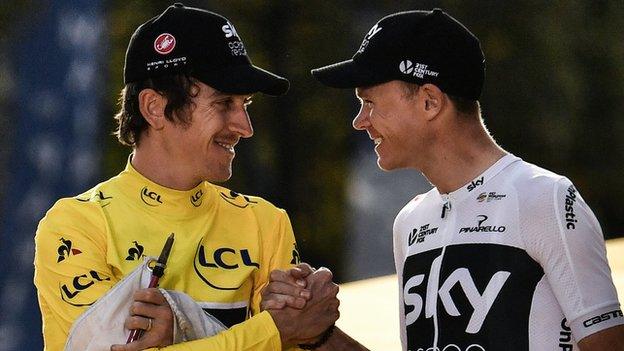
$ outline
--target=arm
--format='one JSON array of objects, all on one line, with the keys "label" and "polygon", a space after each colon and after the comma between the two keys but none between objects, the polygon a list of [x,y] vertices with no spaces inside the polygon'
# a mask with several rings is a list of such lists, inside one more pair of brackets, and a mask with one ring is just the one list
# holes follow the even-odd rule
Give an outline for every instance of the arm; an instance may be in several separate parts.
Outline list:
[{"label": "arm", "polygon": [[581,351],[606,351],[611,350],[615,351],[620,350],[624,350],[624,325],[621,325],[609,328],[588,336],[579,341],[578,345]]},{"label": "arm", "polygon": [[82,202],[75,199],[64,199],[57,202],[40,222],[35,239],[36,250],[34,263],[35,267],[34,282],[37,288],[37,294],[42,314],[44,341],[46,350],[59,350],[63,349],[71,324],[118,280],[111,269],[106,263],[106,237],[105,224],[98,203]]},{"label": "arm", "polygon": [[602,231],[596,218],[589,207],[569,180],[561,179],[552,185],[552,191],[548,192],[550,199],[534,206],[529,216],[535,224],[530,224],[524,238],[529,253],[543,268],[549,284],[568,322],[574,338],[580,345],[590,345],[597,342],[622,338],[608,329],[624,324],[615,288],[612,282],[610,269],[606,257],[606,251]]}]

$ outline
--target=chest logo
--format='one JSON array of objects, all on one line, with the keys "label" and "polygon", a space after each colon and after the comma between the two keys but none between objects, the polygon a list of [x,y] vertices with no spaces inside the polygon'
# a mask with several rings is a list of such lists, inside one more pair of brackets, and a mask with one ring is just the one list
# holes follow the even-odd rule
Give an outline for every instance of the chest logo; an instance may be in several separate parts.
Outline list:
[{"label": "chest logo", "polygon": [[140,195],[142,200],[146,205],[154,207],[157,206],[161,205],[163,203],[160,195],[155,192],[151,191],[145,186],[141,191]]},{"label": "chest logo", "polygon": [[410,234],[408,240],[408,246],[410,246],[415,243],[420,243],[424,242],[426,236],[428,236],[434,234],[438,231],[438,227],[432,228],[430,228],[430,224],[428,224],[420,226],[420,228],[414,228]]},{"label": "chest logo", "polygon": [[474,180],[467,186],[467,190],[470,192],[476,188],[482,185],[484,181],[484,177],[483,176],[479,178],[475,180]]},{"label": "chest logo", "polygon": [[136,241],[133,241],[134,246],[128,249],[128,255],[125,260],[131,261],[138,260],[143,256],[144,249],[145,248]]},{"label": "chest logo", "polygon": [[506,194],[499,194],[495,192],[483,192],[478,195],[477,200],[479,202],[488,202],[501,200],[506,197]]},{"label": "chest logo", "polygon": [[229,286],[215,282],[214,279],[208,279],[212,272],[217,273],[222,269],[231,271],[244,267],[260,268],[260,264],[256,262],[252,259],[248,249],[236,249],[227,247],[223,247],[215,249],[207,249],[199,242],[194,261],[194,269],[199,278],[211,287],[220,290],[238,290],[242,285]]},{"label": "chest logo", "polygon": [[58,254],[57,263],[61,262],[67,258],[71,255],[77,255],[82,253],[82,251],[77,248],[73,247],[72,246],[72,242],[71,240],[67,240],[62,237],[59,240],[61,243],[57,250]]},{"label": "chest logo", "polygon": [[471,233],[475,232],[482,233],[502,233],[506,231],[506,227],[504,226],[487,225],[483,225],[485,221],[489,220],[487,215],[477,215],[477,226],[473,227],[464,227],[459,230],[459,234],[466,233]]},{"label": "chest logo", "polygon": [[406,325],[410,325],[417,321],[425,308],[425,318],[430,318],[434,316],[437,302],[439,297],[446,312],[451,316],[460,316],[461,314],[450,292],[458,288],[463,292],[473,310],[465,330],[469,334],[475,334],[479,332],[488,314],[501,290],[512,273],[505,271],[498,271],[490,278],[482,292],[478,289],[472,276],[467,268],[457,268],[444,280],[438,288],[436,282],[430,278],[436,276],[435,271],[440,269],[441,257],[437,257],[432,264],[427,284],[424,302],[422,296],[410,290],[421,285],[425,279],[425,274],[418,274],[408,279],[404,284],[404,304],[414,309],[405,315]]}]

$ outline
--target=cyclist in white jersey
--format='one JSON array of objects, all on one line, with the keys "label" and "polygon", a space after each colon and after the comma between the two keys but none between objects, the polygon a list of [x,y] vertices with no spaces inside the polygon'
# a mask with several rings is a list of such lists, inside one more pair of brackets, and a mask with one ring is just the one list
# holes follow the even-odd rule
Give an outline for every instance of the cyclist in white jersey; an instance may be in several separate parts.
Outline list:
[{"label": "cyclist in white jersey", "polygon": [[[470,31],[443,11],[436,9],[432,11],[409,11],[384,17],[369,30],[353,59],[314,70],[313,75],[325,85],[340,88],[354,88],[363,106],[353,122],[354,129],[366,131],[374,142],[381,169],[413,168],[422,172],[435,187],[427,193],[417,196],[401,210],[394,223],[394,251],[399,283],[401,338],[404,351],[481,351],[624,350],[624,321],[607,261],[603,236],[597,220],[569,179],[523,161],[499,147],[484,126],[478,101],[484,80],[485,62],[479,41]],[[278,301],[295,292],[292,276],[301,275],[301,270],[272,275],[274,281],[269,285],[265,305],[272,299]],[[360,350],[365,348],[336,329],[321,349]]]}]

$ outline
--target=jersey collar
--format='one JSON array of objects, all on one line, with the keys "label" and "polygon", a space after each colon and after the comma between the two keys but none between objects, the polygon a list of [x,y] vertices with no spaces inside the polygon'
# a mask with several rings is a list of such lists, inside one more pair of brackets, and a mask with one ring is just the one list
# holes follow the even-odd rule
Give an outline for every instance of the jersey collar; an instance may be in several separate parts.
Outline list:
[{"label": "jersey collar", "polygon": [[210,184],[206,181],[202,182],[192,189],[183,191],[169,188],[156,183],[146,177],[137,171],[131,163],[132,155],[130,155],[126,166],[121,175],[127,177],[130,188],[130,196],[135,199],[139,206],[143,206],[147,209],[166,215],[177,216],[191,216],[205,211],[210,205],[214,203],[214,193]]},{"label": "jersey collar", "polygon": [[521,161],[520,158],[512,154],[507,154],[500,159],[482,173],[460,188],[447,194],[440,194],[436,187],[436,191],[441,198],[445,201],[445,197],[454,201],[460,201],[471,195],[479,193],[479,189],[483,188],[488,181],[493,178],[508,166],[517,161]]}]

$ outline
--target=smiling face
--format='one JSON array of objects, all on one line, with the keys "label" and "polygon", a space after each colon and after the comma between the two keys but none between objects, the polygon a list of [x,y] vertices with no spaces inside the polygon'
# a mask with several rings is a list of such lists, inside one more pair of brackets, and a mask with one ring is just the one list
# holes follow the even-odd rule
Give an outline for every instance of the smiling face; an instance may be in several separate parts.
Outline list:
[{"label": "smiling face", "polygon": [[222,93],[203,83],[197,82],[192,92],[194,96],[188,109],[178,112],[191,114],[188,125],[177,122],[165,121],[164,130],[163,146],[175,165],[183,165],[198,183],[205,180],[213,182],[221,182],[230,178],[232,174],[232,164],[235,154],[234,148],[241,138],[249,138],[254,134],[246,107],[251,103],[251,95],[235,95]]},{"label": "smiling face", "polygon": [[422,116],[420,118],[417,108],[418,90],[413,94],[408,94],[403,82],[396,81],[389,82],[365,88],[356,88],[356,94],[362,104],[359,112],[353,121],[353,127],[357,130],[365,130],[375,145],[375,151],[378,157],[378,166],[384,170],[390,170],[402,168],[418,168],[419,153],[425,152],[424,147],[427,138]]}]

